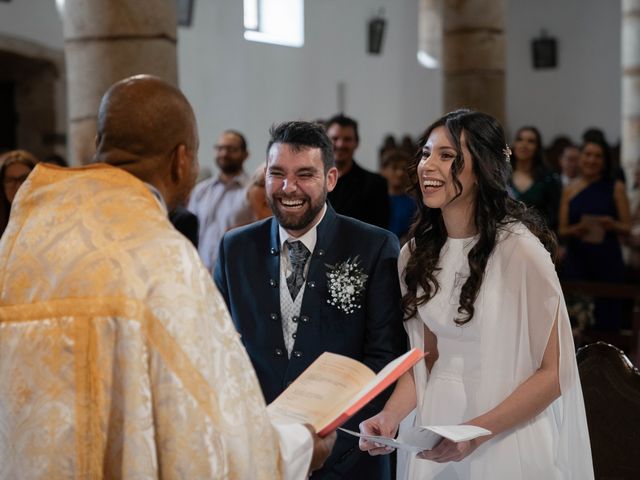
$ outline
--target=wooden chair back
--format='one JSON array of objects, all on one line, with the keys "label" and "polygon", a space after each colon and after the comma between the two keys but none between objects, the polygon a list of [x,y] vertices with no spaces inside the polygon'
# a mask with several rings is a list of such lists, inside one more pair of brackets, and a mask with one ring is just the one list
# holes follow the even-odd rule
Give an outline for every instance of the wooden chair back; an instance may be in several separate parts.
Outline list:
[{"label": "wooden chair back", "polygon": [[577,353],[577,360],[584,398],[595,474],[595,479],[612,480],[640,479],[640,372],[631,363],[621,350],[604,342],[599,342],[580,348]]}]

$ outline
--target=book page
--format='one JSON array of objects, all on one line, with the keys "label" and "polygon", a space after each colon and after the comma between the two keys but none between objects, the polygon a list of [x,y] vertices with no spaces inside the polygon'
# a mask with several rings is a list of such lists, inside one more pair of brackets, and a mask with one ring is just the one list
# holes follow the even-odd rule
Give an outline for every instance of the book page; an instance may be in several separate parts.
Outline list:
[{"label": "book page", "polygon": [[376,375],[369,368],[357,361],[341,355],[325,352],[296,379],[285,391],[268,406],[268,413],[273,421],[281,423],[309,423],[318,431],[324,425],[341,414],[351,397]]},{"label": "book page", "polygon": [[323,436],[336,429],[393,383],[417,362],[425,357],[425,353],[416,348],[414,348],[392,361],[386,366],[355,394],[344,406],[342,411],[339,416],[327,418],[328,422],[324,424],[318,434]]},{"label": "book page", "polygon": [[[362,388],[355,396],[353,400],[354,403],[363,398],[366,398],[369,393],[381,384],[384,379],[391,376],[398,367],[405,365],[408,359],[411,363],[407,368],[404,368],[403,372],[409,368],[420,358],[424,357],[424,354],[416,349],[412,349],[403,355],[397,358],[388,364],[382,369],[365,385]],[[395,375],[393,381],[399,376],[400,375]],[[415,357],[416,361],[411,360]],[[392,382],[387,382],[388,384],[393,383]]]}]

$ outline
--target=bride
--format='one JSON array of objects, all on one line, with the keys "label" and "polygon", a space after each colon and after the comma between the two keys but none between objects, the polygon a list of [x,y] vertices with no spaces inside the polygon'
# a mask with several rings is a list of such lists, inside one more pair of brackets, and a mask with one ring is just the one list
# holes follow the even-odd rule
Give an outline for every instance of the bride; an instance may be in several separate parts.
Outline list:
[{"label": "bride", "polygon": [[[403,247],[399,261],[406,329],[412,346],[426,349],[428,356],[402,377],[382,411],[359,425],[362,433],[394,437],[400,423],[415,408],[417,425],[471,424],[488,429],[493,434],[458,443],[445,439],[433,448],[405,461],[399,455],[399,469],[407,479],[536,479],[590,479],[594,476],[582,393],[576,363],[570,325],[560,285],[552,261],[555,251],[554,237],[539,217],[508,196],[509,152],[500,123],[488,115],[463,109],[445,115],[427,129],[421,158],[413,175],[414,189],[421,203],[418,222],[413,226],[412,240]],[[359,447],[373,455],[389,453],[389,449],[361,439]]]}]

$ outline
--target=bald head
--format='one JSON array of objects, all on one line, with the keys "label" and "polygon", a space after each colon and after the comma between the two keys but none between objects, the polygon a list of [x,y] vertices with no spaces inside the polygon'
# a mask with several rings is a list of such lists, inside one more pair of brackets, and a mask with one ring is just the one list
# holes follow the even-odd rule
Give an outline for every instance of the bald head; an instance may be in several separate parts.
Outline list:
[{"label": "bald head", "polygon": [[195,148],[196,138],[194,114],[187,100],[179,90],[159,78],[147,75],[141,75],[123,79],[111,86],[102,99],[98,117],[98,131],[96,160],[117,165],[130,163],[136,160],[151,157],[160,157],[168,154],[179,144],[184,144],[189,148]]},{"label": "bald head", "polygon": [[194,161],[198,143],[194,113],[187,99],[178,89],[157,77],[146,75],[139,75],[121,80],[110,87],[101,101],[98,118],[95,161],[107,163],[126,170],[142,180],[161,188],[157,183],[166,183],[179,148],[193,155]]}]

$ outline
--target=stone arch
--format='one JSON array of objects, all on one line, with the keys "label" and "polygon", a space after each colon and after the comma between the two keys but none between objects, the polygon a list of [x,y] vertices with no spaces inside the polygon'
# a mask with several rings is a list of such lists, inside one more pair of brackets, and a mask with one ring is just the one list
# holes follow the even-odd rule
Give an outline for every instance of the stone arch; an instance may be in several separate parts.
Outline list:
[{"label": "stone arch", "polygon": [[0,71],[0,81],[3,85],[8,104],[13,103],[13,127],[15,131],[6,136],[13,138],[13,145],[0,145],[0,148],[23,148],[32,152],[40,158],[52,153],[66,155],[66,88],[64,54],[62,50],[58,50],[33,42],[12,36],[0,35],[0,63],[3,67]]}]

